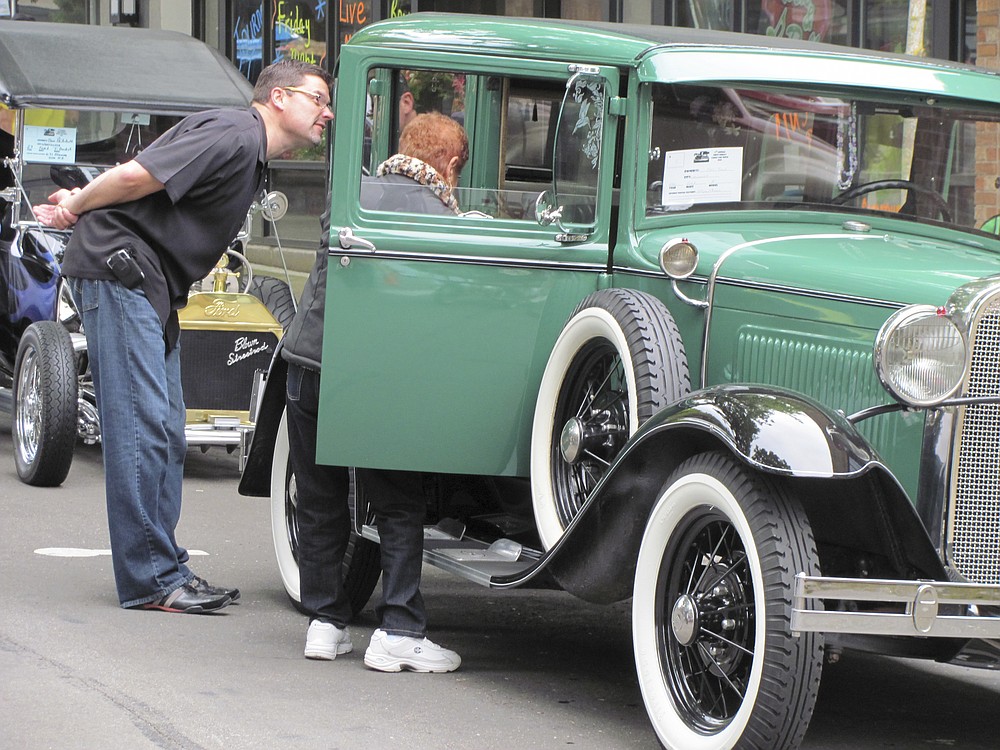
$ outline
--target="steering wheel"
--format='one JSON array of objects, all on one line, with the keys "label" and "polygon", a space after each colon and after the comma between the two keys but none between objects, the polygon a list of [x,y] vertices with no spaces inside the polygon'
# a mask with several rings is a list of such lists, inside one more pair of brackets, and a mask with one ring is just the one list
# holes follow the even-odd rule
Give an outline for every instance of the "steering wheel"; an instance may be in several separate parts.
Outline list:
[{"label": "steering wheel", "polygon": [[909,180],[899,179],[891,179],[887,180],[879,180],[861,184],[848,189],[833,198],[832,204],[841,205],[862,195],[886,189],[903,189],[923,194],[931,199],[944,221],[950,223],[952,219],[951,211],[945,200],[937,191]]}]

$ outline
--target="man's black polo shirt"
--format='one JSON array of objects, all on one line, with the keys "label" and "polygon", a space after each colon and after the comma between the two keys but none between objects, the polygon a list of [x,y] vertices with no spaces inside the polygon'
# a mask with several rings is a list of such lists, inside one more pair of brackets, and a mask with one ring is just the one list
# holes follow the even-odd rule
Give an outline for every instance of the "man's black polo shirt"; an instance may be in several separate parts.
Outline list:
[{"label": "man's black polo shirt", "polygon": [[165,189],[143,198],[84,213],[76,224],[65,253],[62,269],[64,276],[94,279],[114,279],[105,261],[119,247],[132,247],[146,277],[141,287],[163,323],[169,347],[175,343],[178,329],[174,312],[185,305],[191,284],[209,273],[240,229],[250,206],[262,188],[266,161],[266,133],[261,115],[253,108],[245,110],[213,110],[188,116],[134,158],[150,174],[165,185]]}]

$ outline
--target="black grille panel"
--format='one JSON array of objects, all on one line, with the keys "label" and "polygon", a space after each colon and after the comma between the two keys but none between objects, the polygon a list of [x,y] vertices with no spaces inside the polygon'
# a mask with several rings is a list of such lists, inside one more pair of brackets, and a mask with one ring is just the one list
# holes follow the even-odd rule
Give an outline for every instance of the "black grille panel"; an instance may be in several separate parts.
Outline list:
[{"label": "black grille panel", "polygon": [[181,369],[185,404],[187,409],[248,410],[254,371],[267,369],[278,341],[277,336],[269,332],[220,330],[184,330],[181,337]]}]

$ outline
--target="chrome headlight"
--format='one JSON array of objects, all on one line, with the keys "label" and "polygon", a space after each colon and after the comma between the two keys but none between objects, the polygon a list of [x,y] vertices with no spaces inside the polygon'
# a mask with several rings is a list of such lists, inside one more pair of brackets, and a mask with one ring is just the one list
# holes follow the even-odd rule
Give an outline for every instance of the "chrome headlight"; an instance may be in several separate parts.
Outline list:
[{"label": "chrome headlight", "polygon": [[696,269],[698,262],[698,252],[696,247],[685,238],[670,240],[660,249],[659,260],[660,267],[667,276],[675,281],[685,279],[692,275]]},{"label": "chrome headlight", "polygon": [[884,387],[898,400],[908,405],[920,407],[932,406],[952,396],[962,383],[967,361],[967,345],[964,333],[943,311],[929,305],[913,305],[897,311],[882,326],[876,338],[874,352],[874,363],[877,374]]}]

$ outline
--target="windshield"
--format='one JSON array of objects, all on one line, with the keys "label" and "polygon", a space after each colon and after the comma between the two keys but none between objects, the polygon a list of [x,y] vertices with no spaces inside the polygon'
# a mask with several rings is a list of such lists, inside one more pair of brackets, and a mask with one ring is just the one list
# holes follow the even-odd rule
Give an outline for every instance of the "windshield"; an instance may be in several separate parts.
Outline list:
[{"label": "windshield", "polygon": [[56,188],[81,187],[108,168],[129,160],[179,120],[180,116],[167,116],[136,112],[127,112],[32,109],[23,111],[23,138],[16,144],[23,167],[21,180],[32,204],[43,203]]},{"label": "windshield", "polygon": [[894,99],[883,92],[867,92],[850,99],[821,91],[789,93],[761,88],[651,84],[652,106],[647,193],[647,215],[712,209],[796,207],[852,208],[974,228],[981,226],[991,215],[977,216],[975,201],[976,141],[984,149],[987,139],[996,148],[1000,109],[966,102],[944,106],[925,98]]}]

